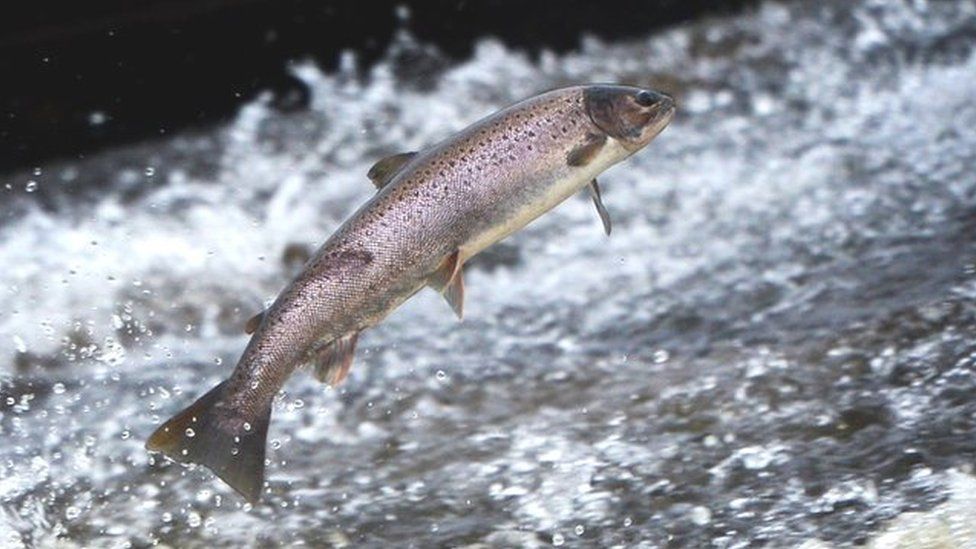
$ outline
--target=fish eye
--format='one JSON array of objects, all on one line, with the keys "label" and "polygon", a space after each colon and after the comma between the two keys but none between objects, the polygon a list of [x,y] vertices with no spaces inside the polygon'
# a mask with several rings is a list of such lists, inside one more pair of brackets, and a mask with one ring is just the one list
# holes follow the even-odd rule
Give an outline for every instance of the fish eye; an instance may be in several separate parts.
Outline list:
[{"label": "fish eye", "polygon": [[647,90],[642,90],[635,95],[635,100],[639,105],[647,107],[653,105],[655,101],[655,94]]}]

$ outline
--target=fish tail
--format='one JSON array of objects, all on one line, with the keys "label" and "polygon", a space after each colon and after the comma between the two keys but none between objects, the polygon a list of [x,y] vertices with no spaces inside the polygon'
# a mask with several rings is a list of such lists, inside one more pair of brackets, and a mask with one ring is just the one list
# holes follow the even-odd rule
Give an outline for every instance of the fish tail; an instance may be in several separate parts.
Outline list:
[{"label": "fish tail", "polygon": [[[146,443],[146,448],[151,451],[160,452],[177,461],[197,463],[206,466],[225,482],[253,504],[259,500],[264,481],[266,439],[271,411],[271,406],[256,420],[248,422],[240,421],[241,429],[234,429],[233,424],[217,413],[216,406],[222,399],[227,380],[212,389],[187,408],[170,419],[155,431]],[[221,414],[226,414],[226,409],[220,409]]]}]

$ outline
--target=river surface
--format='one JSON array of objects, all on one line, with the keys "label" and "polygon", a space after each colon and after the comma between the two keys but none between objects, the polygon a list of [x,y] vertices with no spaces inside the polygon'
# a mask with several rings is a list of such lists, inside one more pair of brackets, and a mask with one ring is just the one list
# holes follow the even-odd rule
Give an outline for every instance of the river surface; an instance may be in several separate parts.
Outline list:
[{"label": "river surface", "polygon": [[[579,52],[532,57],[485,39],[469,61],[451,65],[437,51],[402,34],[382,63],[364,69],[350,53],[334,75],[301,61],[291,69],[312,91],[309,112],[280,113],[269,95],[249,104],[230,122],[0,177],[0,547],[226,547],[292,544],[381,547],[878,547],[976,547],[976,3],[967,2],[769,2],[743,15],[708,19],[619,44],[586,39]],[[600,178],[615,230],[608,240],[586,195],[573,199],[467,266],[466,320],[460,324],[434,292],[423,292],[363,338],[349,380],[337,391],[297,373],[277,399],[269,439],[268,487],[262,503],[252,508],[202,468],[189,468],[147,454],[142,445],[154,427],[228,375],[247,340],[242,324],[278,293],[316,245],[374,191],[364,175],[378,157],[430,144],[505,105],[548,88],[594,80],[651,85],[676,95],[680,114],[655,143]]]}]

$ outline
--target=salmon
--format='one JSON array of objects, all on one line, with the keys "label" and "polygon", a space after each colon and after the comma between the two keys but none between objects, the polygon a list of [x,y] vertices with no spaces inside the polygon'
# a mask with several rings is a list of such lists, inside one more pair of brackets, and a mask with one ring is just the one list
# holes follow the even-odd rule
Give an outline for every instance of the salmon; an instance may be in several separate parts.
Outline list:
[{"label": "salmon", "polygon": [[589,190],[607,235],[612,227],[596,178],[602,172],[646,146],[669,124],[675,111],[674,99],[660,92],[628,86],[596,84],[568,87],[543,93],[496,112],[423,151],[401,153],[379,160],[366,174],[379,191],[340,226],[268,308],[250,320],[244,328],[252,336],[229,377],[158,428],[147,441],[147,449],[178,461],[203,464],[250,502],[258,501],[264,486],[266,437],[274,398],[295,369],[308,363],[319,380],[336,386],[348,376],[360,331],[375,325],[422,288],[429,287],[441,293],[458,318],[463,317],[465,263],[487,247],[507,237],[584,188]]}]

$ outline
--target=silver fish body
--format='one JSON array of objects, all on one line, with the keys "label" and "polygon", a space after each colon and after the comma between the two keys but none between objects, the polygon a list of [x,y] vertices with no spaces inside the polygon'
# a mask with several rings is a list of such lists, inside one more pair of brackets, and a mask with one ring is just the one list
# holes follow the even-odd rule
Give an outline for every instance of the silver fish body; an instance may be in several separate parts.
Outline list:
[{"label": "silver fish body", "polygon": [[[604,217],[595,177],[643,147],[667,125],[674,112],[673,101],[663,94],[631,87],[598,85],[569,87],[538,95],[495,113],[424,151],[395,158],[378,194],[357,210],[319,249],[298,276],[255,323],[253,335],[231,377],[160,428],[147,445],[178,460],[203,462],[250,500],[258,499],[263,481],[264,441],[272,400],[296,367],[309,362],[322,362],[322,375],[337,384],[347,373],[358,332],[376,324],[426,285],[442,291],[460,316],[463,299],[463,262],[534,220],[589,184]],[[230,442],[201,445],[180,435],[188,421]]]}]

